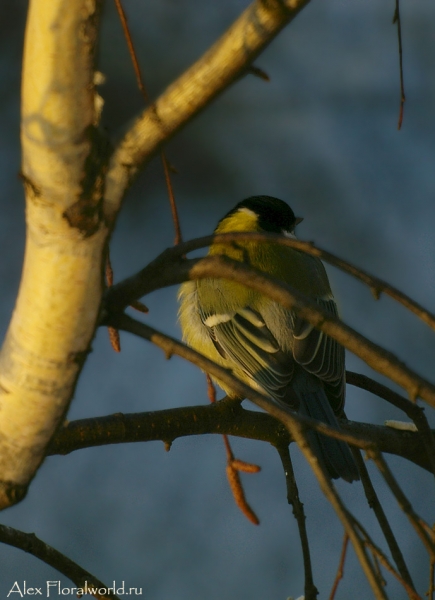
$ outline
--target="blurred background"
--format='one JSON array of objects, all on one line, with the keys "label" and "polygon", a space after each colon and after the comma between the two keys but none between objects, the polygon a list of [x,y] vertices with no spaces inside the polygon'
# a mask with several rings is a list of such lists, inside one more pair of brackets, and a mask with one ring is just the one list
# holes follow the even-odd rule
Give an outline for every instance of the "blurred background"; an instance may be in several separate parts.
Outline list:
[{"label": "blurred background", "polygon": [[[239,81],[170,143],[166,155],[179,172],[173,180],[185,240],[212,232],[217,220],[238,201],[253,194],[270,194],[288,201],[297,214],[306,218],[297,233],[399,287],[431,310],[435,302],[435,50],[435,5],[429,0],[401,3],[406,101],[402,132],[397,131],[400,96],[397,30],[392,24],[395,2],[314,0],[255,62],[271,76],[268,84],[250,75]],[[110,585],[114,581],[142,589],[141,597],[151,600],[244,598],[281,600],[303,594],[303,569],[297,528],[286,500],[285,480],[274,449],[258,442],[234,440],[236,456],[262,465],[261,474],[243,477],[247,497],[262,522],[259,528],[249,524],[235,506],[226,481],[224,447],[218,435],[176,440],[167,454],[162,443],[131,444],[85,450],[64,457],[49,457],[38,473],[24,502],[1,515],[1,522],[34,533]],[[111,351],[106,330],[100,330],[96,338],[69,413],[69,419],[207,403],[205,379],[197,369],[175,357],[168,363],[159,349],[125,334],[120,356]],[[0,252],[0,330],[5,334],[19,283],[24,243],[24,199],[20,181],[19,108],[21,59],[27,2],[0,3]],[[150,95],[154,97],[208,48],[248,4],[239,0],[199,3],[190,0],[124,0],[134,40]],[[433,332],[386,297],[375,303],[368,288],[331,268],[327,268],[345,321],[432,380],[435,351]],[[131,274],[172,244],[174,235],[161,164],[157,158],[143,172],[128,194],[112,242],[112,260],[117,280]],[[106,101],[103,124],[114,138],[143,106],[113,3],[105,3],[99,66],[108,79],[100,91]],[[322,598],[328,597],[339,559],[343,530],[296,448],[291,447],[311,541],[315,582]],[[73,586],[65,577],[23,552],[0,544],[0,596],[5,598],[15,581],[44,589],[48,580],[60,580],[63,587]],[[427,555],[372,465],[368,465],[421,595],[427,590],[429,578]],[[388,460],[414,506],[432,525],[435,516],[433,476],[397,458]],[[347,412],[350,419],[382,424],[385,419],[404,417],[379,399],[348,386]],[[173,287],[145,298],[150,311],[146,321],[169,334],[178,336],[176,291]],[[336,598],[366,599],[372,596],[351,548]],[[385,548],[360,486],[339,481],[336,486],[353,512]],[[348,368],[382,379],[349,355]],[[407,596],[388,576],[388,597],[399,599]]]}]

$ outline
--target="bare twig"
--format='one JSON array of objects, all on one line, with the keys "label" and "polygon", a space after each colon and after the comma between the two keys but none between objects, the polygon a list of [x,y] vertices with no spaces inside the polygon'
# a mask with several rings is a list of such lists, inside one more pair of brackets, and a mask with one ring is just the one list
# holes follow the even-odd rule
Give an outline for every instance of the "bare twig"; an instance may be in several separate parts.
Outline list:
[{"label": "bare twig", "polygon": [[[0,542],[4,543],[22,550],[34,556],[55,569],[73,581],[77,587],[76,595],[90,594],[101,600],[106,599],[119,600],[113,588],[108,587],[94,576],[57,550],[42,541],[34,534],[29,534],[7,526],[0,524]],[[109,591],[113,589],[113,594]]]},{"label": "bare twig", "polygon": [[[120,353],[121,349],[120,339],[119,332],[114,328],[110,326],[108,328],[109,341],[114,351]],[[108,248],[107,250],[105,272],[107,286],[110,287],[113,285],[114,278],[113,271],[110,258],[110,253]]]},{"label": "bare twig", "polygon": [[305,600],[317,600],[318,592],[313,580],[309,542],[305,522],[306,518],[304,513],[303,504],[300,499],[288,445],[278,445],[276,448],[279,454],[285,475],[287,491],[287,497],[288,503],[292,506],[293,514],[297,522],[301,544],[303,558],[305,582],[304,585],[304,596]]},{"label": "bare twig", "polygon": [[419,537],[423,543],[431,559],[435,559],[435,545],[431,535],[427,534],[431,532],[429,525],[414,511],[410,502],[403,492],[381,454],[375,447],[367,451],[368,458],[372,458],[386,482],[403,512],[407,517]]},{"label": "bare twig", "polygon": [[[360,522],[356,519],[354,519],[355,524],[361,532],[363,536],[363,543],[367,545],[367,546],[373,554],[374,558],[382,564],[398,581],[404,588],[411,600],[422,600],[421,596],[416,592],[413,586],[410,586],[408,582],[401,577],[391,564],[386,556],[378,546],[374,542]],[[385,581],[383,585],[387,585]]]},{"label": "bare twig", "polygon": [[400,78],[400,91],[401,95],[399,115],[398,124],[398,130],[400,130],[402,125],[403,117],[404,104],[406,99],[405,94],[404,86],[403,65],[403,56],[402,41],[401,22],[399,0],[396,0],[395,9],[393,20],[393,24],[397,23],[398,41],[399,60]]},{"label": "bare twig", "polygon": [[415,591],[415,587],[399,546],[375,490],[370,478],[364,461],[359,450],[352,447],[353,454],[356,461],[369,507],[373,510],[386,540],[394,561],[403,580]]},{"label": "bare twig", "polygon": [[[149,103],[149,97],[142,75],[139,63],[129,28],[126,14],[122,6],[121,0],[115,0],[116,7],[127,43],[135,74],[138,87],[144,99],[146,105]],[[160,154],[164,172],[165,180],[167,188],[171,211],[175,229],[175,237],[174,244],[176,245],[182,242],[181,227],[172,184],[168,162],[165,154],[162,150]]]},{"label": "bare twig", "polygon": [[[435,560],[432,556],[430,559],[429,578],[429,587],[428,591],[426,595],[427,595],[428,600],[433,600],[435,588],[434,587],[435,564]],[[432,528],[432,540],[435,541],[435,525],[433,525]]]},{"label": "bare twig", "polygon": [[268,82],[270,81],[270,77],[269,76],[264,70],[257,66],[253,65],[251,65],[247,70],[248,73],[253,75],[263,80],[264,81]]},{"label": "bare twig", "polygon": [[148,103],[149,99],[147,91],[143,81],[140,68],[139,63],[132,39],[129,29],[126,13],[123,8],[121,0],[114,0],[118,14],[126,40],[130,56],[133,66],[138,87],[146,103]]},{"label": "bare twig", "polygon": [[181,228],[178,210],[173,189],[171,176],[170,174],[171,170],[170,170],[168,161],[164,152],[162,150],[161,154],[161,158],[164,171],[165,178],[171,210],[175,231],[174,245],[179,245],[182,241],[182,237]]},{"label": "bare twig", "polygon": [[340,581],[343,577],[344,573],[344,565],[348,546],[349,538],[346,531],[343,536],[343,543],[339,563],[335,579],[330,593],[329,600],[334,600],[337,589]]}]

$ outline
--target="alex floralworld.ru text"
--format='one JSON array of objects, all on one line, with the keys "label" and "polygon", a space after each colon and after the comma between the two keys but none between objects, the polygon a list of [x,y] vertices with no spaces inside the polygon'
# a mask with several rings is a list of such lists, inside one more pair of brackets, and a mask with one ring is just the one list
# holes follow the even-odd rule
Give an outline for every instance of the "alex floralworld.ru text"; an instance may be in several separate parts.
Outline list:
[{"label": "alex floralworld.ru text", "polygon": [[21,582],[15,581],[7,594],[7,598],[15,598],[27,596],[43,596],[47,597],[63,596],[74,595],[79,597],[88,594],[95,596],[120,595],[142,595],[142,588],[134,587],[126,587],[124,580],[118,585],[114,580],[112,587],[98,587],[86,581],[83,587],[62,587],[61,581],[47,581],[45,587],[32,587],[28,585],[26,581]]}]

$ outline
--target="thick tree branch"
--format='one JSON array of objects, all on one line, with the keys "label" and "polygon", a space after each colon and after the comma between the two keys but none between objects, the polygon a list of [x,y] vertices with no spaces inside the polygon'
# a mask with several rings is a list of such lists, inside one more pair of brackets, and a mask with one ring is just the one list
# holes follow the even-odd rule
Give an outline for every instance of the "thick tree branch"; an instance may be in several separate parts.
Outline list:
[{"label": "thick tree branch", "polygon": [[0,509],[20,500],[44,455],[45,448],[66,411],[94,333],[102,292],[102,257],[108,230],[104,221],[101,203],[106,145],[95,129],[99,111],[95,109],[94,76],[94,60],[101,0],[31,0],[29,9],[25,41],[22,92],[22,176],[25,183],[27,231],[25,258],[19,294],[0,358]]},{"label": "thick tree branch", "polygon": [[[112,444],[154,441],[159,440],[170,444],[177,438],[194,435],[213,434],[226,434],[270,443],[275,446],[291,443],[292,438],[281,423],[269,415],[244,409],[229,400],[223,400],[213,405],[193,406],[149,412],[126,414],[121,413],[100,417],[84,419],[68,422],[59,430],[49,446],[48,455],[63,454],[86,448]],[[357,446],[363,440],[378,447],[381,452],[400,456],[429,471],[431,467],[423,444],[417,432],[401,431],[387,427],[350,421],[341,421],[340,425]],[[311,424],[308,420],[304,422],[308,428]]]},{"label": "thick tree branch", "polygon": [[161,147],[167,141],[204,108],[218,95],[248,70],[253,60],[300,11],[310,0],[255,0],[213,46],[193,65],[174,82],[167,89],[153,104],[140,115],[118,145],[110,163],[105,197],[114,214],[118,211],[124,192],[141,166],[151,159]]}]

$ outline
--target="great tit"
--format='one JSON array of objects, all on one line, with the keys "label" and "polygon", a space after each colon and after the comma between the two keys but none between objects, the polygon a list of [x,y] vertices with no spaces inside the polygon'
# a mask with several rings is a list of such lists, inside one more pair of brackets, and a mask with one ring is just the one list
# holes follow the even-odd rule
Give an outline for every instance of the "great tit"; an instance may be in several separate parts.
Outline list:
[{"label": "great tit", "polygon": [[[180,287],[179,296],[180,303],[179,316],[184,342],[223,367],[230,368],[236,377],[270,397],[280,405],[338,428],[337,416],[343,416],[345,393],[345,373],[344,348],[335,341],[289,310],[265,296],[237,282],[221,279],[204,279],[186,282]],[[291,248],[271,242],[237,242],[237,244],[211,244],[208,255],[223,255],[248,264],[299,290],[321,307],[334,315],[338,314],[325,269],[320,259]],[[268,196],[254,196],[240,202],[220,220],[215,230],[217,234],[232,232],[274,232],[295,239],[295,227],[301,221],[284,201]],[[359,479],[358,470],[347,443],[310,431],[309,436],[316,454],[332,478],[342,478],[350,482]],[[224,383],[216,381],[227,394],[234,397],[234,392]]]}]

